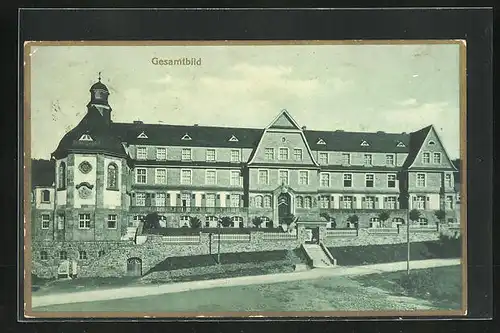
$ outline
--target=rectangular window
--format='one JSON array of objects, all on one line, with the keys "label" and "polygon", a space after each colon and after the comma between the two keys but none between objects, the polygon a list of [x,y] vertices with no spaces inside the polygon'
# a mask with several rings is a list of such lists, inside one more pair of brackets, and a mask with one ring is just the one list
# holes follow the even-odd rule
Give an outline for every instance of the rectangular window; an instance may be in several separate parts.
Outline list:
[{"label": "rectangular window", "polygon": [[386,165],[391,166],[395,165],[394,164],[394,155],[392,154],[387,154],[386,157]]},{"label": "rectangular window", "polygon": [[205,183],[208,185],[215,185],[217,181],[216,178],[216,170],[206,170],[205,177]]},{"label": "rectangular window", "polygon": [[387,177],[387,186],[390,188],[395,188],[396,186],[396,175],[394,174],[388,174]]},{"label": "rectangular window", "polygon": [[319,153],[319,163],[323,165],[327,165],[328,163],[328,153]]},{"label": "rectangular window", "polygon": [[181,198],[181,203],[183,207],[189,207],[191,204],[191,199],[192,197],[190,193],[182,193]]},{"label": "rectangular window", "polygon": [[368,187],[374,187],[374,175],[372,174],[366,174],[365,177],[365,186]]},{"label": "rectangular window", "polygon": [[426,175],[422,173],[418,173],[416,177],[416,186],[419,187],[425,187],[426,185]]},{"label": "rectangular window", "polygon": [[263,204],[264,208],[271,208],[271,196],[267,195],[265,196],[264,196],[263,200]]},{"label": "rectangular window", "polygon": [[147,158],[147,148],[145,147],[137,147],[136,158],[139,160],[146,160]]},{"label": "rectangular window", "polygon": [[215,149],[207,149],[206,152],[206,161],[211,162],[215,162],[216,160],[216,153]]},{"label": "rectangular window", "polygon": [[205,203],[206,207],[215,207],[216,205],[216,195],[214,194],[206,194],[205,201],[206,199]]},{"label": "rectangular window", "polygon": [[191,184],[192,182],[192,171],[190,170],[181,170],[181,184]]},{"label": "rectangular window", "polygon": [[188,161],[192,159],[191,150],[190,148],[183,148],[181,152],[181,160],[186,161]]},{"label": "rectangular window", "polygon": [[433,155],[433,163],[436,164],[441,164],[441,153],[439,152],[434,152]]},{"label": "rectangular window", "polygon": [[232,170],[231,173],[230,181],[230,185],[235,186],[239,186],[240,184],[240,171],[236,170]]},{"label": "rectangular window", "polygon": [[368,209],[374,209],[375,207],[375,198],[371,196],[367,196],[369,197],[365,197],[365,208]]},{"label": "rectangular window", "polygon": [[231,194],[230,197],[230,207],[239,207],[240,205],[240,195],[238,194]]},{"label": "rectangular window", "polygon": [[445,181],[446,187],[451,187],[449,188],[453,187],[452,176],[451,174],[445,174]]},{"label": "rectangular window", "polygon": [[42,190],[41,193],[41,202],[44,203],[50,203],[50,191],[48,190]]},{"label": "rectangular window", "polygon": [[136,171],[136,183],[141,184],[146,184],[147,182],[147,170],[144,168],[137,168]]},{"label": "rectangular window", "polygon": [[344,174],[343,177],[343,186],[346,187],[352,187],[352,174]]},{"label": "rectangular window", "polygon": [[330,208],[330,197],[328,196],[321,196],[320,199],[320,208]]},{"label": "rectangular window", "polygon": [[430,162],[430,153],[428,152],[424,152],[422,155],[422,163],[425,164],[429,164]]},{"label": "rectangular window", "polygon": [[446,196],[446,198],[445,202],[446,208],[444,209],[451,210],[453,209],[453,196]]},{"label": "rectangular window", "polygon": [[289,158],[289,153],[288,148],[279,148],[279,160],[288,160]]},{"label": "rectangular window", "polygon": [[425,209],[426,197],[424,196],[417,196],[413,199],[415,199],[415,206],[414,208],[422,210]]},{"label": "rectangular window", "polygon": [[372,154],[364,154],[364,165],[372,165]]},{"label": "rectangular window", "polygon": [[86,251],[81,250],[80,252],[79,250],[79,259],[81,260],[85,260],[87,259],[87,255]]},{"label": "rectangular window", "polygon": [[351,196],[343,196],[342,201],[342,208],[347,209],[352,209],[353,207],[353,197]]},{"label": "rectangular window", "polygon": [[113,214],[109,214],[111,215],[108,215],[107,226],[108,229],[116,229],[117,225],[117,215]]},{"label": "rectangular window", "polygon": [[155,168],[155,183],[158,184],[165,184],[167,183],[166,170],[167,169],[161,169],[157,168],[156,170]]},{"label": "rectangular window", "polygon": [[162,207],[166,206],[166,194],[164,193],[156,193],[155,198],[155,206],[158,207]]},{"label": "rectangular window", "polygon": [[280,184],[288,185],[289,183],[289,179],[288,175],[289,175],[287,170],[280,170],[279,173],[279,178]]},{"label": "rectangular window", "polygon": [[89,229],[90,227],[90,214],[88,213],[84,213],[86,214],[79,214],[79,229]]},{"label": "rectangular window", "polygon": [[269,180],[269,171],[267,170],[259,170],[258,173],[258,183],[261,184],[268,184]]},{"label": "rectangular window", "polygon": [[330,185],[330,174],[328,173],[321,173],[320,178],[321,176],[321,186],[324,187],[329,187]]},{"label": "rectangular window", "polygon": [[388,209],[396,209],[396,197],[386,197],[385,200],[385,208]]},{"label": "rectangular window", "polygon": [[302,149],[298,148],[295,148],[294,151],[294,159],[297,161],[302,161],[303,158]]},{"label": "rectangular window", "polygon": [[309,172],[307,171],[299,171],[299,184],[302,185],[308,185],[309,183]]},{"label": "rectangular window", "polygon": [[350,165],[351,162],[350,155],[349,153],[343,153],[342,156],[342,164],[345,165]]},{"label": "rectangular window", "polygon": [[65,251],[60,251],[59,254],[59,259],[62,260],[67,260],[67,252]]},{"label": "rectangular window", "polygon": [[167,159],[167,155],[166,148],[162,147],[157,147],[156,150],[156,160],[160,160],[162,161]]},{"label": "rectangular window", "polygon": [[42,221],[41,225],[42,229],[49,229],[50,221],[50,215],[48,214],[42,214]]},{"label": "rectangular window", "polygon": [[136,193],[135,196],[136,202],[136,206],[145,206],[146,196],[146,194],[144,193]]},{"label": "rectangular window", "polygon": [[274,148],[265,148],[265,159],[268,160],[274,160]]},{"label": "rectangular window", "polygon": [[240,152],[239,150],[231,150],[230,156],[231,162],[232,162],[236,163],[241,161]]}]

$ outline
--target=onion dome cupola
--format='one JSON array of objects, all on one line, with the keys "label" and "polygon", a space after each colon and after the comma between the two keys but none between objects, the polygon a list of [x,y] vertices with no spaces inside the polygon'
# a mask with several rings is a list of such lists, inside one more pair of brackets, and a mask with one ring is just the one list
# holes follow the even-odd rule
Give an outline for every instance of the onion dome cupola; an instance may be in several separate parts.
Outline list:
[{"label": "onion dome cupola", "polygon": [[111,120],[111,108],[108,102],[108,97],[110,93],[107,87],[101,81],[101,73],[99,72],[98,82],[94,83],[89,90],[91,94],[90,101],[87,106],[88,108],[93,107],[97,108],[97,109],[104,118],[106,123],[109,123]]},{"label": "onion dome cupola", "polygon": [[98,106],[90,105],[86,114],[77,126],[63,136],[57,148],[53,153],[52,156],[57,159],[63,158],[71,153],[89,153],[104,154],[118,157],[127,158],[128,156],[119,138],[113,135],[109,125],[104,122]]}]

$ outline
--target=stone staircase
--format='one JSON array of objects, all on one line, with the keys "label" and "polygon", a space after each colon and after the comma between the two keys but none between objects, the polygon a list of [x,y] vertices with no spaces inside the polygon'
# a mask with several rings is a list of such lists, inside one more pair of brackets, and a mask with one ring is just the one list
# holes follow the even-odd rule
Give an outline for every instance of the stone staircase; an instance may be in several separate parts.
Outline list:
[{"label": "stone staircase", "polygon": [[305,251],[307,256],[311,259],[313,268],[331,268],[336,266],[336,261],[330,255],[326,253],[324,248],[318,244],[303,244],[302,246]]}]

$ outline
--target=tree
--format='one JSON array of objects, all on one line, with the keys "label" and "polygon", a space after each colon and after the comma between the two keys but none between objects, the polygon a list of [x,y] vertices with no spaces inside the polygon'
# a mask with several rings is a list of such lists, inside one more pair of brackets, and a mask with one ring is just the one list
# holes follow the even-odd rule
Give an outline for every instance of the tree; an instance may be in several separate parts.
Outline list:
[{"label": "tree", "polygon": [[194,229],[199,229],[201,226],[201,221],[198,217],[194,216],[192,216],[191,218],[190,216],[189,223],[190,227]]},{"label": "tree", "polygon": [[355,215],[350,215],[347,220],[350,223],[354,224],[356,229],[358,229],[359,225],[359,218],[358,216],[354,214]]},{"label": "tree", "polygon": [[320,212],[320,217],[324,218],[327,222],[331,220],[331,219],[330,215],[326,212],[322,212],[321,214]]},{"label": "tree", "polygon": [[389,212],[384,210],[385,211],[380,212],[378,215],[379,220],[381,221],[383,226],[385,227],[386,225],[385,226],[386,221],[390,218],[390,214]]},{"label": "tree", "polygon": [[252,223],[256,228],[260,228],[261,224],[264,222],[262,218],[257,216],[252,219]]},{"label": "tree", "polygon": [[147,214],[144,218],[144,224],[143,228],[147,230],[148,229],[157,229],[161,228],[159,221],[159,215],[155,212]]},{"label": "tree", "polygon": [[409,219],[414,222],[419,220],[420,219],[422,215],[421,212],[416,209],[412,209],[409,213]]},{"label": "tree", "polygon": [[336,223],[336,219],[334,217],[330,217],[331,227],[334,229],[336,229],[337,225]]},{"label": "tree", "polygon": [[440,223],[444,223],[444,221],[446,217],[446,212],[443,210],[436,210],[434,213],[435,217],[437,218]]},{"label": "tree", "polygon": [[229,227],[231,226],[233,222],[231,218],[227,216],[223,217],[222,217],[220,222],[223,227]]},{"label": "tree", "polygon": [[290,213],[291,214],[288,214],[282,218],[282,222],[287,225],[289,225],[295,220],[295,216],[294,215]]}]

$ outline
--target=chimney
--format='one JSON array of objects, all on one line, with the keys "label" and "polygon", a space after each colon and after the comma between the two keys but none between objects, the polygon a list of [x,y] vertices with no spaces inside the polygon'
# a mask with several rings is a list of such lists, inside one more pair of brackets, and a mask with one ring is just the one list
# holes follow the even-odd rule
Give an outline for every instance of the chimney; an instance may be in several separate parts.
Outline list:
[{"label": "chimney", "polygon": [[198,127],[198,124],[194,124],[194,127]]},{"label": "chimney", "polygon": [[135,124],[143,124],[143,122],[139,120],[137,120],[132,122]]},{"label": "chimney", "polygon": [[302,126],[302,130],[306,130],[308,128],[306,126]]}]

